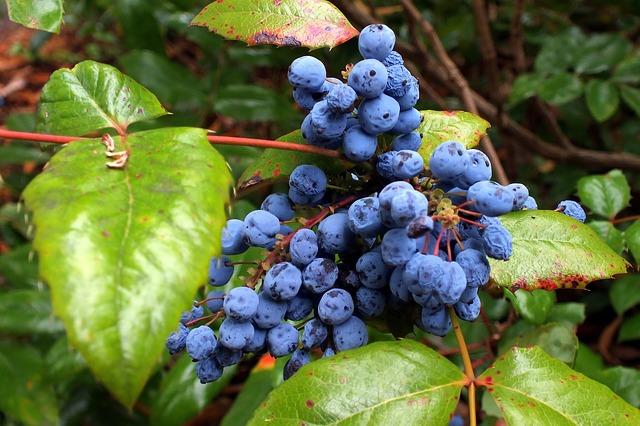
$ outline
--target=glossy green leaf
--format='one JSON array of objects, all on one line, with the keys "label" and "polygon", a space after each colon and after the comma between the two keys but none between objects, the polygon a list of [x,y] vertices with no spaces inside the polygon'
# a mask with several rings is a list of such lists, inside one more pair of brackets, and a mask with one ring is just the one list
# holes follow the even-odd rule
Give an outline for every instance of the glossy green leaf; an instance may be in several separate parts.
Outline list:
[{"label": "glossy green leaf", "polygon": [[586,224],[595,231],[616,253],[621,254],[625,248],[625,241],[623,233],[614,226],[611,222],[605,221],[591,221]]},{"label": "glossy green leaf", "polygon": [[302,121],[302,117],[293,107],[292,103],[289,98],[274,90],[262,86],[252,85],[237,84],[235,85],[228,85],[221,87],[217,94],[214,103],[214,111],[225,116],[233,118],[240,121],[275,121],[281,123],[295,123],[296,126]]},{"label": "glossy green leaf", "polygon": [[620,100],[618,91],[616,87],[612,82],[599,79],[592,79],[587,84],[585,88],[585,94],[587,105],[593,117],[599,122],[605,121],[613,115],[618,109]]},{"label": "glossy green leaf", "polygon": [[46,379],[44,364],[39,352],[33,347],[23,342],[19,343],[0,341],[0,402],[0,411],[24,424],[37,426],[54,425],[58,423],[58,413],[55,395],[50,381]]},{"label": "glossy green leaf", "polygon": [[640,220],[636,221],[624,231],[624,235],[627,246],[632,255],[635,260],[636,264],[640,264]]},{"label": "glossy green leaf", "polygon": [[627,311],[640,303],[640,274],[630,274],[619,278],[614,281],[609,292],[609,297],[613,307],[619,315],[623,315]]},{"label": "glossy green leaf", "polygon": [[621,342],[627,341],[636,340],[640,339],[640,313],[625,319],[619,331],[618,336],[618,341]]},{"label": "glossy green leaf", "polygon": [[168,426],[185,424],[196,415],[229,383],[236,371],[236,366],[226,367],[222,377],[216,381],[208,384],[201,384],[194,371],[195,364],[185,352],[179,359],[163,379],[159,390],[152,403],[150,421],[152,426]]},{"label": "glossy green leaf", "polygon": [[12,21],[30,28],[56,33],[59,32],[63,17],[63,4],[62,0],[6,0],[6,4],[9,18]]},{"label": "glossy green leaf", "polygon": [[22,163],[31,162],[35,164],[43,164],[49,159],[50,155],[48,153],[41,151],[38,146],[19,145],[14,144],[10,145],[4,145],[0,146],[0,166],[4,166],[13,164],[17,165],[21,165]]},{"label": "glossy green leaf", "polygon": [[554,290],[558,288],[583,288],[591,281],[608,278],[614,275],[625,273],[627,269],[627,262],[606,245],[595,232],[585,225],[558,212],[541,210],[510,213],[500,218],[501,222],[511,232],[513,239],[513,253],[508,262],[490,259],[491,269],[491,276],[495,284],[504,287]]},{"label": "glossy green leaf", "polygon": [[578,27],[573,26],[556,34],[547,36],[543,44],[541,49],[535,59],[534,68],[537,72],[550,74],[554,74],[563,72],[574,64],[576,60],[579,47],[584,44],[585,36]]},{"label": "glossy green leaf", "polygon": [[509,96],[508,103],[509,107],[513,107],[522,101],[537,94],[540,85],[545,78],[544,75],[536,73],[530,73],[528,74],[520,74],[514,81]]},{"label": "glossy green leaf", "polygon": [[[142,48],[152,50],[159,53],[164,54],[164,43],[157,17],[154,13],[157,8],[156,2],[150,2],[146,0],[114,0],[113,3],[112,13],[116,15],[118,23],[122,28],[122,35],[127,49],[136,49]],[[152,73],[155,71],[151,68],[147,70]],[[179,81],[174,81],[175,85]]]},{"label": "glossy green leaf", "polygon": [[545,101],[555,105],[561,105],[571,101],[582,95],[583,89],[583,85],[581,81],[577,76],[565,72],[553,75],[541,82],[538,88],[538,95]]},{"label": "glossy green leaf", "polygon": [[632,84],[640,82],[640,56],[632,56],[620,62],[616,67],[612,77],[612,80],[618,83],[630,83]]},{"label": "glossy green leaf", "polygon": [[282,46],[302,46],[311,48],[334,47],[356,36],[358,32],[348,21],[339,9],[326,0],[237,0],[232,2],[216,1],[205,7],[192,21],[192,25],[203,26],[227,39],[243,41],[250,45],[267,44]]},{"label": "glossy green leaf", "polygon": [[291,378],[273,391],[260,407],[249,425],[273,424],[278,425],[349,425],[400,424],[405,425],[446,424],[455,409],[464,381],[463,374],[456,366],[433,350],[412,340],[378,342],[313,362],[305,366]]},{"label": "glossy green leaf", "polygon": [[585,304],[583,303],[568,302],[566,303],[560,303],[554,304],[546,318],[546,322],[560,322],[566,324],[575,326],[581,324],[586,319]]},{"label": "glossy green leaf", "polygon": [[424,119],[416,131],[422,135],[422,144],[419,151],[425,161],[425,165],[427,168],[431,155],[438,145],[445,141],[454,140],[461,142],[468,148],[474,147],[479,144],[480,140],[486,133],[486,131],[490,126],[489,122],[474,114],[464,111],[446,111],[422,110]]},{"label": "glossy green leaf", "polygon": [[616,169],[609,172],[603,175],[594,175],[581,178],[578,182],[577,187],[581,202],[586,206],[594,213],[609,219],[613,218],[623,209],[628,206],[631,197],[629,185],[625,176],[621,171]]},{"label": "glossy green leaf", "polygon": [[132,123],[157,117],[167,113],[152,93],[132,79],[111,66],[92,61],[83,61],[71,69],[62,68],[54,72],[42,90],[38,113],[37,130],[43,132],[76,136],[80,136],[103,129],[116,129],[122,132]]},{"label": "glossy green leaf", "polygon": [[14,248],[10,251],[0,255],[0,282],[13,288],[33,288],[37,286],[38,282],[38,265],[30,244],[26,244]]},{"label": "glossy green leaf", "polygon": [[80,353],[71,348],[66,337],[62,337],[53,344],[47,353],[45,359],[47,378],[57,385],[70,380],[87,367],[85,362]]},{"label": "glossy green leaf", "polygon": [[[237,188],[241,191],[245,191],[256,188],[259,185],[269,183],[277,179],[288,179],[289,174],[300,164],[312,164],[318,166],[328,175],[339,173],[352,168],[353,164],[345,160],[340,160],[315,154],[275,149],[266,149],[258,159],[245,170],[238,181]],[[301,144],[305,144],[300,131],[297,130],[277,139],[279,141],[291,142]]]},{"label": "glossy green leaf", "polygon": [[[127,139],[130,156],[125,169],[107,169],[104,147],[98,139],[69,144],[54,156],[45,171],[32,181],[24,194],[27,206],[33,211],[36,230],[34,245],[39,254],[41,275],[51,288],[54,311],[64,321],[71,344],[80,351],[93,371],[124,404],[132,404],[152,371],[159,356],[163,351],[166,337],[175,327],[181,311],[189,306],[197,288],[206,280],[207,266],[212,255],[219,253],[221,229],[225,222],[225,206],[231,181],[225,161],[209,144],[204,129],[169,128],[131,134]],[[116,150],[123,148],[121,139],[116,137]]]},{"label": "glossy green leaf", "polygon": [[544,290],[537,290],[529,291],[520,289],[513,293],[506,288],[504,292],[507,299],[510,300],[518,315],[529,322],[535,324],[542,324],[545,320],[556,300],[555,293]]},{"label": "glossy green leaf", "polygon": [[548,323],[527,331],[524,333],[514,338],[501,341],[499,347],[499,352],[502,354],[514,346],[521,347],[539,346],[548,354],[557,359],[567,364],[573,364],[578,346],[578,340],[571,328],[563,324],[557,323]]},{"label": "glossy green leaf", "polygon": [[640,116],[640,90],[626,85],[620,85],[619,87],[622,98],[625,104],[633,110],[636,114],[636,115]]},{"label": "glossy green leaf", "polygon": [[573,370],[538,347],[528,348],[515,348],[498,358],[493,365],[478,378],[478,382],[485,385],[501,410],[507,424],[546,425],[635,425],[640,423],[640,411],[628,404],[605,386]]},{"label": "glossy green leaf", "polygon": [[0,293],[0,333],[21,335],[45,333],[54,333],[62,331],[63,327],[59,320],[53,317],[51,307],[49,291],[43,290],[38,290],[24,289]]},{"label": "glossy green leaf", "polygon": [[611,32],[613,33],[598,34],[592,35],[586,39],[585,43],[580,46],[576,52],[576,56],[575,69],[577,73],[588,74],[596,74],[608,70],[623,59],[631,51],[633,47],[629,41],[620,34]]}]

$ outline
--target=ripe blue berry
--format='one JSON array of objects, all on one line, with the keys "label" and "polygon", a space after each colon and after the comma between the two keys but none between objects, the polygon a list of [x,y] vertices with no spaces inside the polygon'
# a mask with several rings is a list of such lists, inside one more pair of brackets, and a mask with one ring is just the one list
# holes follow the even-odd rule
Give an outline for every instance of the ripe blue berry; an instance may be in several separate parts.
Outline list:
[{"label": "ripe blue berry", "polygon": [[382,95],[387,83],[388,75],[386,67],[379,61],[375,59],[366,59],[356,63],[350,72],[348,78],[348,83],[358,95],[368,99],[375,98]]},{"label": "ripe blue berry", "polygon": [[313,300],[309,297],[299,294],[288,302],[285,318],[289,320],[295,321],[299,321],[303,319],[309,315],[313,309]]},{"label": "ripe blue berry", "polygon": [[435,312],[431,312],[423,309],[421,317],[421,328],[430,333],[439,336],[445,336],[451,328],[451,320],[446,309],[443,308]]},{"label": "ripe blue berry", "polygon": [[185,349],[186,345],[186,339],[189,333],[189,329],[183,324],[179,324],[178,329],[174,332],[170,334],[166,342],[166,346],[170,354],[175,354]]},{"label": "ripe blue berry", "polygon": [[436,148],[431,157],[429,164],[433,176],[441,180],[454,180],[463,175],[469,164],[469,157],[465,147],[459,142],[453,141],[449,141],[441,144]]},{"label": "ripe blue berry", "polygon": [[245,227],[245,238],[249,244],[257,247],[268,248],[272,247],[275,242],[275,236],[280,230],[280,222],[278,218],[269,212],[262,210],[256,210],[251,212],[246,216],[244,221]]},{"label": "ripe blue berry", "polygon": [[490,179],[492,175],[492,168],[489,159],[482,151],[475,149],[468,149],[467,153],[469,161],[467,166],[459,180],[460,185],[465,189],[478,182],[482,181],[486,181]]},{"label": "ripe blue berry", "polygon": [[361,283],[365,286],[374,289],[382,288],[386,285],[389,272],[389,268],[384,262],[380,251],[371,251],[362,255],[358,260],[356,264],[356,270]]},{"label": "ripe blue berry", "polygon": [[397,136],[393,139],[392,144],[392,149],[396,151],[405,150],[417,151],[420,147],[422,142],[422,138],[418,132],[413,131],[409,133]]},{"label": "ripe blue berry", "polygon": [[283,370],[283,379],[287,380],[297,372],[301,368],[305,365],[311,362],[311,358],[309,352],[303,349],[296,349],[293,353],[291,357],[286,363]]},{"label": "ripe blue berry", "polygon": [[377,197],[364,197],[354,202],[348,209],[348,215],[349,227],[353,233],[363,236],[375,236],[382,228],[382,220],[379,201]]},{"label": "ripe blue berry", "polygon": [[294,169],[289,178],[289,182],[290,188],[294,189],[300,193],[307,196],[316,196],[325,192],[327,183],[327,179],[325,174],[321,169],[316,166],[310,165],[299,165]]},{"label": "ripe blue berry", "polygon": [[289,67],[288,72],[288,79],[290,84],[295,87],[300,87],[313,92],[321,89],[326,78],[326,69],[321,61],[311,56],[302,56],[302,57],[295,59]]},{"label": "ripe blue berry", "polygon": [[206,301],[206,305],[209,310],[214,313],[223,309],[223,302],[226,294],[222,291],[211,291],[207,294]]},{"label": "ripe blue berry", "polygon": [[296,349],[298,342],[298,332],[290,323],[281,323],[268,331],[267,336],[267,342],[269,351],[273,357],[281,357],[290,354]]},{"label": "ripe blue berry", "polygon": [[345,156],[349,159],[358,162],[362,162],[368,160],[374,155],[377,148],[377,137],[366,132],[358,124],[346,130],[343,141],[343,148]]},{"label": "ripe blue berry", "polygon": [[418,80],[413,77],[412,76],[412,80],[407,91],[404,96],[394,98],[398,103],[401,111],[404,111],[413,108],[417,103],[419,99],[420,93],[419,85]]},{"label": "ripe blue berry", "polygon": [[[419,215],[410,221],[407,226],[407,234],[412,238],[418,238],[424,236],[428,232],[432,231],[434,227],[433,219],[425,214],[421,214],[423,215]],[[419,250],[423,248],[417,241],[417,247]],[[424,241],[421,242],[424,243]]]},{"label": "ripe blue berry", "polygon": [[584,223],[586,219],[586,214],[583,208],[577,202],[570,200],[565,200],[558,203],[557,210],[561,212],[567,216],[571,217],[579,221]]},{"label": "ripe blue berry", "polygon": [[352,110],[357,99],[357,95],[353,88],[348,85],[341,83],[339,83],[334,85],[327,95],[325,99],[330,110],[336,113],[346,113]]},{"label": "ripe blue berry", "polygon": [[349,222],[347,213],[343,212],[337,212],[328,216],[320,222],[317,232],[318,240],[320,247],[325,251],[332,254],[348,251],[355,237],[349,228]]},{"label": "ripe blue berry", "polygon": [[386,67],[390,67],[394,65],[403,65],[404,61],[401,55],[396,51],[392,51],[381,61]]},{"label": "ripe blue berry", "polygon": [[234,270],[234,266],[228,263],[231,262],[229,258],[225,256],[220,257],[213,257],[210,262],[208,276],[208,281],[210,285],[215,286],[221,286],[227,284],[231,278],[233,274]]},{"label": "ripe blue berry", "polygon": [[394,178],[393,173],[393,160],[397,151],[388,151],[381,154],[377,157],[376,166],[376,170],[380,176],[388,180],[392,180]]},{"label": "ripe blue berry", "polygon": [[328,334],[328,330],[326,326],[318,319],[312,319],[305,324],[302,335],[301,340],[302,346],[306,349],[310,350],[321,345],[326,339]]},{"label": "ripe blue berry", "polygon": [[476,296],[470,302],[466,302],[460,301],[454,305],[454,309],[458,317],[463,320],[468,321],[475,321],[480,314],[481,302],[478,296]]},{"label": "ripe blue berry", "polygon": [[244,222],[237,219],[229,219],[222,231],[221,242],[222,250],[223,254],[228,255],[238,254],[244,252],[248,247],[245,241],[244,226]]},{"label": "ripe blue berry", "polygon": [[342,113],[336,113],[331,111],[327,100],[323,100],[316,103],[310,112],[311,120],[311,124],[316,135],[320,136],[325,139],[332,139],[340,137],[346,129],[347,119],[346,115]]},{"label": "ripe blue berry", "polygon": [[391,52],[395,44],[395,34],[388,26],[381,24],[371,24],[363,29],[360,34],[358,40],[358,47],[361,54],[364,58],[372,58],[382,60],[386,58]]},{"label": "ripe blue berry", "polygon": [[281,193],[273,193],[268,196],[261,204],[261,209],[266,211],[272,214],[277,217],[281,221],[286,221],[291,220],[294,216],[294,212],[287,194]]},{"label": "ripe blue berry", "polygon": [[418,128],[424,117],[417,109],[411,108],[400,112],[397,121],[395,125],[390,131],[391,133],[398,134],[404,134],[409,133],[413,131]]},{"label": "ripe blue berry", "polygon": [[361,316],[365,318],[370,318],[379,316],[383,313],[385,305],[385,296],[383,292],[379,290],[376,290],[365,287],[361,287],[357,289],[355,297],[355,305],[356,309]]},{"label": "ripe blue berry", "polygon": [[388,95],[382,94],[377,97],[371,98],[364,101],[360,106],[358,111],[360,124],[364,131],[372,135],[376,135],[390,131],[396,124],[400,113],[400,109],[397,101]]},{"label": "ripe blue berry", "polygon": [[530,210],[537,210],[538,208],[537,202],[536,201],[533,197],[529,196],[525,201],[522,207],[523,209]]},{"label": "ripe blue berry", "polygon": [[456,262],[461,266],[465,274],[467,281],[467,285],[471,287],[477,287],[485,285],[488,282],[490,274],[490,266],[484,253],[472,248],[467,248],[461,251],[455,258]]},{"label": "ripe blue berry", "polygon": [[254,333],[252,337],[243,349],[243,351],[256,353],[261,351],[265,348],[266,344],[266,340],[267,330],[256,327],[254,327]]},{"label": "ripe blue berry", "polygon": [[[407,226],[410,222],[419,217],[425,217],[428,210],[428,201],[425,195],[418,191],[410,190],[411,191],[406,191],[394,197],[391,207],[391,216],[393,220],[398,226],[403,227]],[[431,227],[433,226],[433,222],[431,220]]]},{"label": "ripe blue berry", "polygon": [[267,293],[273,300],[280,301],[292,300],[297,294],[302,284],[302,275],[299,269],[291,263],[287,262],[281,262],[271,267],[267,272],[263,281],[263,291]]},{"label": "ripe blue berry", "polygon": [[335,349],[339,352],[363,346],[368,342],[368,333],[366,325],[362,320],[354,316],[352,316],[344,322],[333,327],[333,338]]},{"label": "ripe blue berry", "polygon": [[414,151],[406,150],[396,151],[394,158],[393,156],[392,172],[395,177],[401,179],[408,179],[416,176],[424,170],[424,161],[421,155]]},{"label": "ripe blue berry", "polygon": [[507,190],[511,190],[514,198],[512,210],[514,211],[522,209],[523,206],[529,196],[529,192],[527,187],[520,183],[513,183],[506,186]]},{"label": "ripe blue berry", "polygon": [[303,272],[303,287],[312,293],[320,294],[333,287],[338,277],[338,269],[335,263],[331,260],[327,258],[316,258],[306,266]]},{"label": "ripe blue berry", "polygon": [[219,330],[219,335],[220,343],[228,349],[237,350],[243,349],[251,340],[255,331],[253,326],[250,321],[237,321],[227,317],[221,324]]},{"label": "ripe blue berry", "polygon": [[354,309],[353,301],[351,295],[343,289],[331,289],[326,292],[319,301],[317,309],[317,315],[325,324],[334,325],[340,324],[347,320],[353,313]]},{"label": "ripe blue berry", "polygon": [[485,253],[492,258],[503,260],[508,260],[512,253],[512,238],[510,233],[505,228],[498,224],[494,224],[485,228],[482,235]]},{"label": "ripe blue berry", "polygon": [[512,191],[495,182],[489,181],[481,181],[472,185],[467,192],[467,200],[472,202],[471,207],[475,210],[487,216],[499,216],[507,213],[512,210],[514,203],[514,196]]},{"label": "ripe blue berry", "polygon": [[204,384],[212,382],[218,379],[222,376],[223,372],[223,368],[219,364],[217,360],[213,357],[207,357],[197,362],[196,365],[195,370],[197,378],[199,379],[201,384]]},{"label": "ripe blue berry", "polygon": [[405,228],[395,228],[386,232],[382,240],[381,247],[381,253],[383,261],[388,265],[397,266],[404,264],[409,261],[409,260],[417,250],[416,244],[416,240],[409,237]]},{"label": "ripe blue berry", "polygon": [[390,96],[397,97],[401,97],[405,95],[413,82],[413,77],[407,68],[400,64],[387,66],[388,78],[384,93]]},{"label": "ripe blue berry", "polygon": [[223,307],[226,317],[236,320],[247,320],[251,319],[257,310],[259,302],[258,296],[253,289],[246,287],[238,287],[231,290],[226,296],[223,303]]},{"label": "ripe blue berry", "polygon": [[289,254],[290,252],[292,262],[297,265],[302,266],[309,264],[314,259],[315,259],[318,253],[318,243],[316,234],[310,229],[303,228],[297,231],[292,238],[289,245]]},{"label": "ripe blue berry", "polygon": [[189,331],[185,343],[187,352],[192,359],[196,360],[200,360],[205,358],[212,354],[216,347],[217,341],[213,330],[207,326],[199,326]]},{"label": "ripe blue berry", "polygon": [[267,329],[274,327],[282,321],[287,310],[288,304],[285,302],[280,302],[272,300],[265,292],[261,292],[258,297],[259,302],[256,312],[253,317],[253,321],[256,326],[260,328]]},{"label": "ripe blue berry", "polygon": [[466,287],[466,276],[464,271],[458,263],[454,262],[444,262],[442,265],[442,270],[443,272],[436,281],[436,289],[439,299],[444,303],[448,305],[454,304],[458,301]]}]

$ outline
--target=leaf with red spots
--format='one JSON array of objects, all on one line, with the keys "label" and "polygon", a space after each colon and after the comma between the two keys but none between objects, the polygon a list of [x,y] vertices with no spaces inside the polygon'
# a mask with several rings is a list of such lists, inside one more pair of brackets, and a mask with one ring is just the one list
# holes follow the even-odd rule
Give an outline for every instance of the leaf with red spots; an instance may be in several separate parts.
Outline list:
[{"label": "leaf with red spots", "polygon": [[[257,160],[244,171],[238,181],[237,187],[239,191],[246,191],[258,188],[263,185],[272,183],[278,180],[286,180],[292,171],[300,164],[310,164],[315,165],[323,170],[328,176],[342,172],[351,168],[353,164],[345,160],[341,160],[310,153],[283,150],[270,148],[265,150]],[[279,141],[289,142],[301,144],[306,144],[299,130],[297,130],[277,139]]]},{"label": "leaf with red spots", "polygon": [[63,0],[7,0],[6,3],[8,14],[10,20],[26,27],[55,33],[59,33],[63,18]]},{"label": "leaf with red spots", "polygon": [[403,425],[428,425],[447,424],[457,405],[461,390],[465,383],[464,375],[455,365],[430,348],[411,340],[377,342],[358,349],[346,351],[329,358],[324,358],[306,365],[291,378],[275,389],[255,413],[250,425],[276,424],[281,425]]},{"label": "leaf with red spots", "polygon": [[583,288],[592,281],[610,278],[617,274],[621,274],[627,271],[628,263],[611,249],[591,228],[558,212],[536,210],[516,212],[500,217],[500,221],[513,237],[513,253],[509,261],[490,260],[492,281],[498,286],[516,289],[521,288],[532,290],[536,289],[555,290],[559,288]]},{"label": "leaf with red spots", "polygon": [[494,364],[477,379],[478,384],[485,387],[500,409],[507,424],[514,425],[640,425],[640,411],[627,403],[605,386],[573,370],[562,362],[552,357],[537,346],[532,348],[514,348],[496,360]]},{"label": "leaf with red spots", "polygon": [[192,21],[192,25],[203,26],[227,39],[243,41],[250,45],[269,44],[280,46],[302,46],[314,49],[325,47],[332,48],[356,36],[358,32],[349,22],[339,9],[327,1],[321,0],[217,0],[204,8]]},{"label": "leaf with red spots", "polygon": [[468,148],[476,146],[485,134],[490,125],[486,120],[472,113],[464,111],[446,111],[424,110],[420,112],[425,116],[417,131],[422,135],[422,144],[419,151],[425,161],[425,166],[428,166],[430,158],[437,146],[445,141],[454,140],[461,142]]}]

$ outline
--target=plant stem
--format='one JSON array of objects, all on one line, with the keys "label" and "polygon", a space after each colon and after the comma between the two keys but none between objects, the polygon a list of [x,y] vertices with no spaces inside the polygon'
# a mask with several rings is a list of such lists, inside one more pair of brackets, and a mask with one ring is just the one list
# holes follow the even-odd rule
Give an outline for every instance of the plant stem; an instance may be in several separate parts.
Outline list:
[{"label": "plant stem", "polygon": [[629,216],[616,219],[613,219],[610,221],[612,224],[616,224],[631,221],[640,220],[640,215],[631,215],[633,216]]},{"label": "plant stem", "polygon": [[465,372],[465,374],[469,380],[469,389],[468,398],[470,421],[470,426],[476,426],[476,410],[475,379],[475,375],[468,349],[457,317],[453,308],[449,307],[449,313],[458,345],[460,349],[460,354],[462,358]]},{"label": "plant stem", "polygon": [[[341,158],[340,151],[322,148],[310,145],[279,141],[229,136],[208,135],[207,138],[211,144],[218,145],[226,145],[249,146],[261,148],[270,148],[310,153],[323,156],[335,158]],[[86,140],[87,138],[71,136],[56,135],[39,133],[13,131],[4,129],[0,129],[0,138],[29,141],[63,144],[81,140]]]}]

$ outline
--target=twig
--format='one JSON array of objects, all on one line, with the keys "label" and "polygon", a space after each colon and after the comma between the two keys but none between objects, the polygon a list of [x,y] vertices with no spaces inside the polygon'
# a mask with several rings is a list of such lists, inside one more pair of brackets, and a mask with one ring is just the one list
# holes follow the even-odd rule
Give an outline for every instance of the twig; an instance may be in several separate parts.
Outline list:
[{"label": "twig", "polygon": [[510,32],[510,42],[512,50],[512,54],[514,59],[514,67],[517,73],[519,74],[524,72],[526,68],[526,57],[523,46],[523,36],[522,19],[524,11],[525,0],[516,0],[514,8],[514,12],[511,23]]},{"label": "twig", "polygon": [[484,0],[473,0],[474,17],[476,25],[476,29],[479,37],[480,49],[487,71],[489,79],[490,93],[490,98],[494,100],[497,104],[501,105],[502,101],[499,73],[496,50],[491,33],[491,30],[486,9],[486,4]]},{"label": "twig", "polygon": [[623,223],[626,222],[631,221],[640,220],[640,215],[631,215],[633,216],[629,216],[611,220],[610,223],[615,224]]},{"label": "twig", "polygon": [[600,353],[606,361],[612,364],[619,364],[619,360],[615,356],[611,354],[610,350],[611,344],[616,334],[622,323],[623,317],[618,315],[603,331],[599,337],[597,346]]}]

